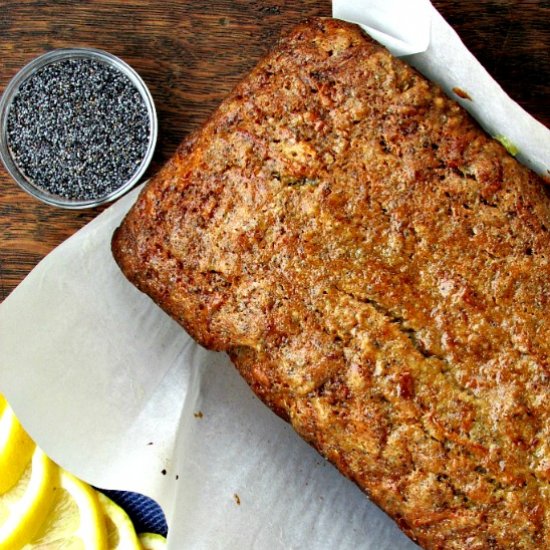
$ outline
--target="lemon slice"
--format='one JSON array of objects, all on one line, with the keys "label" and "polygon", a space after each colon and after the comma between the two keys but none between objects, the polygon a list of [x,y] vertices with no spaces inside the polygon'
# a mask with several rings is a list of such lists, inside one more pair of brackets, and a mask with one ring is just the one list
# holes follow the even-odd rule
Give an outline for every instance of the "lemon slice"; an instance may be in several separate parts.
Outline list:
[{"label": "lemon slice", "polygon": [[29,541],[36,532],[47,515],[53,500],[56,482],[57,466],[36,446],[32,458],[27,465],[17,483],[9,490],[0,496],[0,548],[19,548]]},{"label": "lemon slice", "polygon": [[158,534],[150,533],[141,533],[138,537],[143,549],[144,550],[165,550],[167,543],[166,538]]},{"label": "lemon slice", "polygon": [[132,521],[124,510],[105,495],[98,492],[97,494],[100,505],[104,515],[106,525],[108,544],[109,550],[141,550],[141,546],[138,540]]},{"label": "lemon slice", "polygon": [[11,489],[17,483],[31,459],[35,446],[34,442],[27,434],[15,416],[14,412],[8,404],[4,397],[0,395],[0,496]]},{"label": "lemon slice", "polygon": [[66,471],[59,468],[59,483],[51,510],[36,535],[23,549],[31,549],[96,550],[108,550],[105,525],[97,496],[92,488]]}]

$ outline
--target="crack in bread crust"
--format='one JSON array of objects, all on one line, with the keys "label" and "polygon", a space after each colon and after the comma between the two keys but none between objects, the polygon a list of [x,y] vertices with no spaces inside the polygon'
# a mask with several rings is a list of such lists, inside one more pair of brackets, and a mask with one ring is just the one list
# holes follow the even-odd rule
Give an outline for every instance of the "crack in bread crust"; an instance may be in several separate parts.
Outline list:
[{"label": "crack in bread crust", "polygon": [[226,351],[256,394],[392,516],[407,534],[426,548],[475,549],[538,549],[550,546],[550,444],[549,399],[550,195],[542,180],[514,160],[441,91],[350,24],[328,19],[311,19],[290,31],[150,183],[113,238],[113,253],[127,277],[151,297],[207,348]]}]

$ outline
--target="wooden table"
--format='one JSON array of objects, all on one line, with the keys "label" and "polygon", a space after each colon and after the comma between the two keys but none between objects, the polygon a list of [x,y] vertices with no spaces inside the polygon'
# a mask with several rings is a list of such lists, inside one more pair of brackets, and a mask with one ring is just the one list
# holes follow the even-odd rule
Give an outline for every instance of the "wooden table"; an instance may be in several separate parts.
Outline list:
[{"label": "wooden table", "polygon": [[[159,140],[155,157],[149,173],[153,173],[189,131],[199,126],[245,72],[250,69],[275,40],[280,30],[308,15],[331,15],[330,0],[210,0],[206,2],[183,0],[155,2],[146,0],[103,0],[46,2],[37,0],[0,0],[0,92],[18,70],[36,56],[54,48],[73,46],[89,46],[107,50],[129,62],[144,78],[155,99],[159,115]],[[467,45],[510,95],[539,120],[550,127],[549,77],[550,73],[550,2],[540,0],[437,0],[434,4],[454,27]],[[42,257],[99,213],[101,208],[79,211],[67,211],[44,205],[21,190],[0,166],[0,302],[6,297]]]}]

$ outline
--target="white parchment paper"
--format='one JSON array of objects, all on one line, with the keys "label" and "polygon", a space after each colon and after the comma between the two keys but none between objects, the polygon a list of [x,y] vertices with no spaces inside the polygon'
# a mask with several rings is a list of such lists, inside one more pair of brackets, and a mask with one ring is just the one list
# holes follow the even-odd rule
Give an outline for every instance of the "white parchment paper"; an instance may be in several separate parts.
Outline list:
[{"label": "white parchment paper", "polygon": [[[124,197],[46,257],[0,306],[0,388],[29,432],[52,458],[80,477],[99,487],[138,491],[155,498],[164,509],[170,527],[169,549],[288,548],[402,550],[416,548],[356,487],[337,472],[254,397],[223,354],[210,353],[197,346],[181,328],[125,280],[110,255],[111,234],[137,196],[137,190]],[[365,24],[369,32],[450,90],[456,85],[470,94],[472,111],[494,135],[505,135],[522,152],[522,159],[544,174],[550,165],[550,132],[511,101],[468,52],[452,30],[426,0],[333,1],[334,15]]]}]

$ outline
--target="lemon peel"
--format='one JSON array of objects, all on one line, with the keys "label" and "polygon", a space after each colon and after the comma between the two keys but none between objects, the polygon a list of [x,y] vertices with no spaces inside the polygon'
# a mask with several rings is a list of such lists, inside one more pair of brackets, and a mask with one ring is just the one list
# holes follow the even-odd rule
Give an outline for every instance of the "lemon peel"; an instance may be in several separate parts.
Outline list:
[{"label": "lemon peel", "polygon": [[105,518],[109,550],[141,550],[142,548],[134,528],[132,521],[124,510],[105,495],[98,492],[97,494],[99,502]]},{"label": "lemon peel", "polygon": [[35,444],[18,421],[13,411],[4,398],[0,395],[0,496],[8,491],[18,482],[29,463],[34,452]]},{"label": "lemon peel", "polygon": [[59,482],[52,508],[35,537],[25,546],[24,550],[50,549],[52,548],[68,550],[108,550],[106,530],[104,521],[96,492],[88,485],[78,479],[68,472],[59,468]]},{"label": "lemon peel", "polygon": [[0,548],[19,548],[32,538],[39,528],[48,513],[53,501],[55,491],[57,475],[57,466],[36,446],[31,460],[25,469],[20,479],[11,489],[0,496]]},{"label": "lemon peel", "polygon": [[143,550],[163,550],[166,548],[167,544],[166,538],[158,534],[152,533],[143,533],[138,535],[138,538],[142,546]]}]

